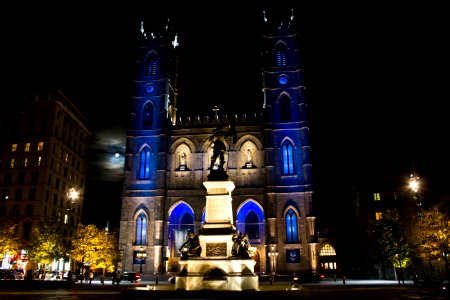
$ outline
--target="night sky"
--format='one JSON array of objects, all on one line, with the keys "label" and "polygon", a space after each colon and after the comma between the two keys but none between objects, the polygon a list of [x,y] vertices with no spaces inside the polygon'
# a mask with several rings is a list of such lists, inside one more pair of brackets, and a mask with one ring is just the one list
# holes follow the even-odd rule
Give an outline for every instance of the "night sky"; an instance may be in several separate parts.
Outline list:
[{"label": "night sky", "polygon": [[[410,173],[415,170],[423,180],[428,197],[440,201],[450,199],[450,152],[448,116],[448,48],[449,24],[444,4],[424,3],[402,5],[387,3],[329,4],[297,4],[293,6],[301,37],[302,59],[305,72],[306,99],[309,109],[315,187],[321,202],[336,206],[353,187],[387,184],[397,188],[404,186]],[[168,1],[160,9],[152,7],[152,1],[143,1],[143,6],[121,3],[100,7],[77,4],[63,4],[49,8],[39,5],[13,8],[1,17],[2,63],[3,92],[8,96],[25,94],[29,92],[59,86],[77,103],[88,118],[93,137],[87,193],[88,220],[104,227],[108,218],[120,219],[120,200],[123,159],[114,157],[115,152],[124,154],[126,107],[132,92],[130,88],[133,77],[134,50],[133,46],[139,17],[145,17],[147,24],[165,23],[166,16],[175,15],[181,42],[185,48],[182,53],[184,71],[179,101],[182,111],[207,110],[216,105],[224,111],[237,108],[251,113],[261,102],[257,21],[260,15],[259,8],[215,4],[210,6],[199,5],[177,8]],[[107,209],[107,217],[96,207]]]}]

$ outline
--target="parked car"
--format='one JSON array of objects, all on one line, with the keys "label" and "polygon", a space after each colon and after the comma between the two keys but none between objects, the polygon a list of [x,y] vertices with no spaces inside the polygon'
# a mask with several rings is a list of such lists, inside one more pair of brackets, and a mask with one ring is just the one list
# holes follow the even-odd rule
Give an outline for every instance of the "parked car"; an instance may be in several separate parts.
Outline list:
[{"label": "parked car", "polygon": [[8,269],[0,269],[0,280],[15,280],[16,278],[16,277],[13,271]]},{"label": "parked car", "polygon": [[298,283],[302,283],[313,282],[317,283],[324,279],[325,276],[316,272],[305,272],[294,276],[293,279],[294,282]]},{"label": "parked car", "polygon": [[135,283],[141,280],[141,276],[139,272],[125,272],[120,276],[120,280],[123,280],[133,282]]},{"label": "parked car", "polygon": [[45,274],[45,280],[62,280],[62,275],[60,271],[54,270],[55,271],[50,271],[46,273]]}]

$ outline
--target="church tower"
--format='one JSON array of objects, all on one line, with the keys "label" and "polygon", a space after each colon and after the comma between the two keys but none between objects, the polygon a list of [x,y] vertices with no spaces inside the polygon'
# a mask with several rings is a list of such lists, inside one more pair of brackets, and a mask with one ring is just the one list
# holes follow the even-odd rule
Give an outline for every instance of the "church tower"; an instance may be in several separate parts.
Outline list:
[{"label": "church tower", "polygon": [[[133,89],[135,93],[131,100],[129,120],[129,126],[126,138],[125,177],[122,196],[122,213],[120,227],[120,244],[124,265],[130,265],[137,264],[141,266],[146,263],[141,256],[155,258],[148,261],[153,263],[152,270],[160,270],[162,266],[162,253],[164,205],[167,143],[167,133],[168,127],[174,118],[174,95],[170,80],[176,61],[175,49],[177,45],[176,36],[171,32],[169,24],[158,33],[146,32],[143,21],[141,21],[138,41],[136,67],[136,75]],[[140,233],[130,237],[129,232]],[[149,220],[154,221],[150,225]],[[134,220],[129,222],[124,220]]]},{"label": "church tower", "polygon": [[[292,11],[285,11],[279,14],[268,11],[263,14],[264,21],[262,39],[262,67],[265,121],[264,128],[266,159],[266,200],[270,208],[267,212],[269,232],[279,232],[268,237],[269,251],[275,252],[288,267],[290,261],[302,264],[309,261],[309,266],[304,264],[303,269],[316,270],[315,250],[315,217],[313,217],[313,194],[311,178],[310,146],[309,141],[309,129],[307,119],[302,66],[301,61],[299,35],[294,24],[294,15]],[[298,232],[299,227],[306,230],[302,233]]]}]

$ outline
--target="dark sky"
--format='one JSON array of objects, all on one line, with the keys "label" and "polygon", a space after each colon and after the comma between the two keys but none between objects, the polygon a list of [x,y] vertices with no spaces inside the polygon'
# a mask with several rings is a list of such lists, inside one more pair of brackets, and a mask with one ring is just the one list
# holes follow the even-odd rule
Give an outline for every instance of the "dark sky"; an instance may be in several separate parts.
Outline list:
[{"label": "dark sky", "polygon": [[[414,168],[424,180],[424,188],[436,199],[449,199],[450,191],[449,127],[448,122],[448,52],[449,21],[444,4],[406,2],[402,6],[391,1],[353,4],[332,3],[300,4],[295,1],[294,12],[300,28],[307,96],[312,134],[314,181],[319,194],[333,201],[340,201],[335,193],[351,190],[352,186],[369,185],[385,181],[401,187]],[[261,100],[257,23],[260,9],[216,2],[208,6],[198,4],[179,8],[169,0],[160,8],[152,7],[152,1],[141,1],[141,6],[119,2],[113,5],[93,7],[76,2],[47,8],[36,4],[27,8],[17,7],[3,13],[1,21],[3,91],[8,95],[16,95],[35,89],[44,89],[49,86],[62,86],[75,101],[79,102],[89,121],[94,140],[90,177],[96,189],[89,196],[104,204],[107,195],[99,196],[99,188],[121,180],[123,160],[112,157],[115,152],[124,152],[126,109],[133,72],[133,45],[138,17],[145,17],[149,25],[176,14],[180,38],[184,48],[184,89],[180,91],[180,105],[187,109],[198,108],[200,103],[204,109],[217,105],[225,110],[239,106],[250,111]]]}]

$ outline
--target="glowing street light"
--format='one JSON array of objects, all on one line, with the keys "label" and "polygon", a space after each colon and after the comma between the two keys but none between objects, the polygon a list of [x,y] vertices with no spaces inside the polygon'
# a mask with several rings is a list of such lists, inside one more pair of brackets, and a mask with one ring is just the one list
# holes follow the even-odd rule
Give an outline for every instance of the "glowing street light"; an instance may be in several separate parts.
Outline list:
[{"label": "glowing street light", "polygon": [[269,257],[271,262],[271,270],[272,274],[275,274],[276,272],[276,265],[277,261],[278,251],[276,251],[274,246],[271,246],[271,248],[268,254]]},{"label": "glowing street light", "polygon": [[72,203],[76,201],[77,200],[79,196],[79,192],[74,188],[70,188],[68,193],[67,195],[69,199],[70,199]]},{"label": "glowing street light", "polygon": [[421,203],[419,195],[419,191],[420,185],[419,177],[413,174],[410,175],[409,186],[410,188],[414,193],[413,199],[417,202],[417,206],[420,208],[421,207]]},{"label": "glowing street light", "polygon": [[73,187],[69,189],[67,193],[67,198],[69,199],[70,203],[70,209],[68,209],[68,214],[66,217],[66,222],[68,225],[70,217],[70,216],[73,206],[73,205],[78,198],[79,198],[79,191],[78,191]]},{"label": "glowing street light", "polygon": [[139,260],[140,264],[140,271],[141,275],[143,273],[142,268],[142,266],[146,258],[145,248],[142,246],[141,246],[138,253],[136,255]]},{"label": "glowing street light", "polygon": [[413,175],[415,174],[411,174],[410,177],[410,188],[416,193],[418,192],[419,188],[419,177],[415,176]]}]

